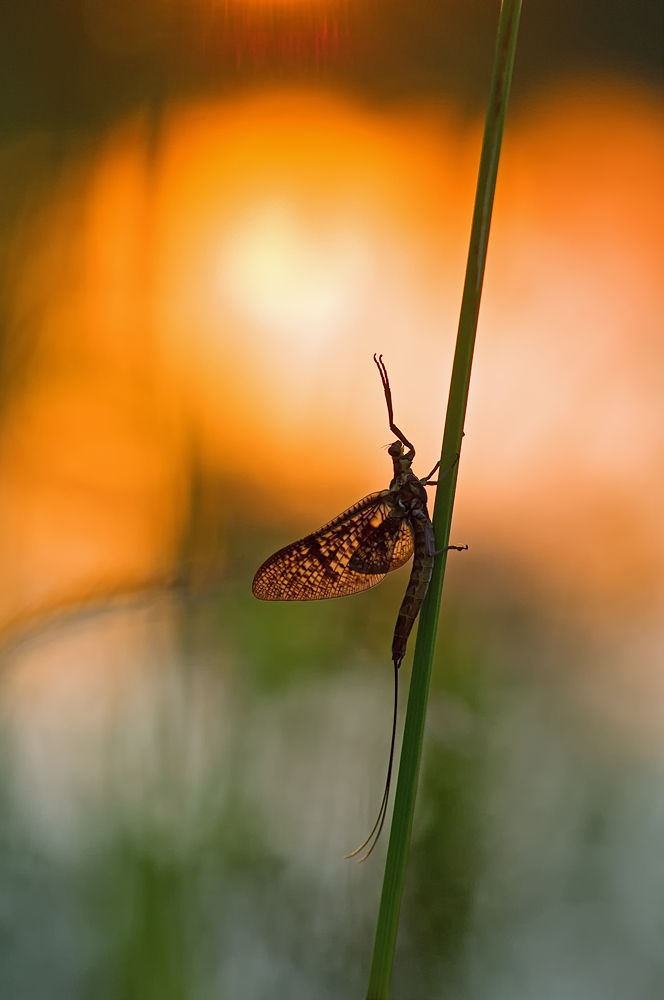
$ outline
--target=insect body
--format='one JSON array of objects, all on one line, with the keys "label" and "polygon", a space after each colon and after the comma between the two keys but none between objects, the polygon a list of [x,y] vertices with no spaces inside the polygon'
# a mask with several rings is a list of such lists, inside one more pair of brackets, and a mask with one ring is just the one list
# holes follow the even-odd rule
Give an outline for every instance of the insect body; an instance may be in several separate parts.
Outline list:
[{"label": "insect body", "polygon": [[368,839],[348,857],[354,856],[373,839],[373,843],[364,857],[370,853],[381,831],[386,813],[395,743],[398,691],[398,671],[406,651],[407,641],[424,599],[431,577],[436,553],[433,527],[427,509],[426,485],[435,485],[431,479],[439,464],[422,480],[410,471],[416,450],[394,423],[391,393],[387,371],[382,359],[373,355],[383,384],[391,431],[398,437],[387,449],[393,461],[394,475],[389,488],[369,495],[311,534],[281,549],[265,561],[255,575],[252,588],[254,596],[262,600],[306,601],[344,596],[370,589],[382,581],[387,574],[403,565],[414,555],[409,582],[398,615],[393,638],[392,650],[395,678],[395,700],[391,747],[385,791],[378,818]]}]

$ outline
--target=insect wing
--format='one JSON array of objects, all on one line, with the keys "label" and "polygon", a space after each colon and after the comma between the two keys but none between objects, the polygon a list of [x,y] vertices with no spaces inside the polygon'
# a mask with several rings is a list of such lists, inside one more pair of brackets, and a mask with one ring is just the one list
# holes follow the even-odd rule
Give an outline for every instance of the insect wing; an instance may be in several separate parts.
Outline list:
[{"label": "insect wing", "polygon": [[394,510],[386,500],[389,490],[368,495],[317,531],[281,549],[264,562],[255,575],[252,588],[254,596],[263,600],[307,601],[344,596],[370,589],[380,583],[387,571],[387,567],[369,572],[358,572],[349,565],[355,553],[382,524],[391,519]]},{"label": "insect wing", "polygon": [[393,514],[388,517],[365,538],[350,560],[349,566],[351,570],[367,574],[381,573],[385,574],[404,564],[413,553],[413,535],[409,525],[404,517]]},{"label": "insect wing", "polygon": [[400,530],[395,543],[388,572],[394,571],[402,566],[413,556],[414,546],[413,532],[410,523],[405,519],[401,521]]}]

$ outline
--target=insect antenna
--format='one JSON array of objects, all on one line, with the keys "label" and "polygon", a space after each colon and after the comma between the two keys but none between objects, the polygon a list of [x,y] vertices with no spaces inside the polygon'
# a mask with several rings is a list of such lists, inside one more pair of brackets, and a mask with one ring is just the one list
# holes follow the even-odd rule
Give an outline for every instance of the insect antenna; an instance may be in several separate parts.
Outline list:
[{"label": "insect antenna", "polygon": [[380,835],[386,818],[393,765],[396,733],[398,701],[398,666],[395,661],[394,666],[395,688],[393,721],[388,768],[384,792],[377,819],[370,833],[363,843],[348,855],[344,856],[344,859],[349,859],[355,856],[369,845],[367,852],[358,860],[359,864],[368,858],[376,845]]},{"label": "insect antenna", "polygon": [[415,455],[415,449],[414,447],[396,425],[393,418],[393,410],[391,390],[387,370],[383,360],[382,354],[378,356],[374,354],[373,359],[379,371],[384,390],[385,397],[388,411],[389,425],[391,430],[402,443]]}]

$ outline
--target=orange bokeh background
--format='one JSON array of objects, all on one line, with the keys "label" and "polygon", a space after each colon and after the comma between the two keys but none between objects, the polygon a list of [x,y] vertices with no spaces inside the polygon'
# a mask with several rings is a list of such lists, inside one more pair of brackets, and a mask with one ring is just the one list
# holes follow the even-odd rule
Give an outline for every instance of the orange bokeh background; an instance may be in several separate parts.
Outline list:
[{"label": "orange bokeh background", "polygon": [[[416,443],[421,474],[433,465],[439,449],[481,133],[447,106],[425,105],[383,112],[330,93],[289,89],[175,104],[158,120],[135,116],[68,164],[51,193],[24,220],[13,249],[14,282],[8,308],[10,335],[26,340],[6,404],[2,444],[0,623],[4,626],[65,602],[167,579],[174,573],[187,520],[192,459],[243,503],[248,518],[313,527],[389,478],[384,403],[370,355],[383,352],[392,378],[399,423]],[[664,209],[658,189],[664,163],[663,110],[651,93],[635,86],[583,81],[538,96],[511,118],[505,141],[459,483],[455,535],[481,552],[519,564],[537,584],[585,607],[656,607],[661,598],[664,421],[661,281]]]}]

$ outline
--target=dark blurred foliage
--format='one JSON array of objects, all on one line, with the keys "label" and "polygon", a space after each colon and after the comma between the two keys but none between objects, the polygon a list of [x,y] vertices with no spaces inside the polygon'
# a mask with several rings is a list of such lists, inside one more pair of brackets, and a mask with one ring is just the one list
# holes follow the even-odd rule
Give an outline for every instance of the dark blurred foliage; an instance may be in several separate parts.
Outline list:
[{"label": "dark blurred foliage", "polygon": [[[482,104],[486,91],[497,12],[487,0],[367,0],[298,7],[214,3],[210,0],[136,0],[129,2],[95,0],[5,0],[0,7],[0,137],[35,129],[94,128],[134,108],[156,103],[173,94],[232,91],[248,85],[305,81],[332,84],[374,101],[447,95],[472,111]],[[664,5],[659,0],[541,0],[524,4],[515,87],[516,100],[554,78],[579,72],[625,74],[662,84]]]}]

